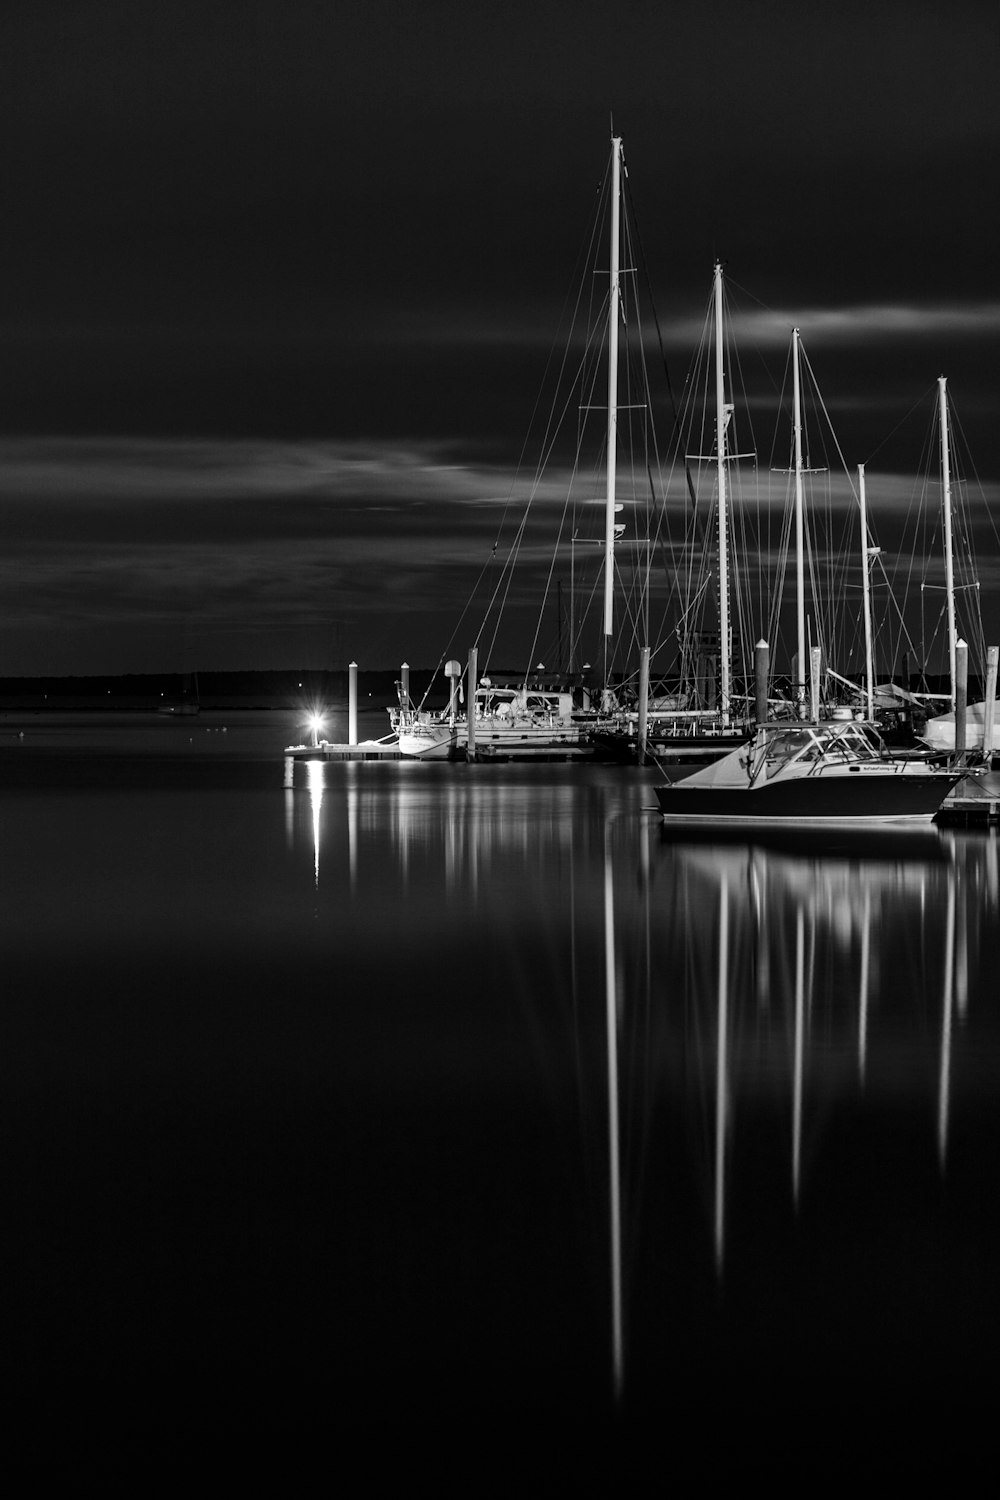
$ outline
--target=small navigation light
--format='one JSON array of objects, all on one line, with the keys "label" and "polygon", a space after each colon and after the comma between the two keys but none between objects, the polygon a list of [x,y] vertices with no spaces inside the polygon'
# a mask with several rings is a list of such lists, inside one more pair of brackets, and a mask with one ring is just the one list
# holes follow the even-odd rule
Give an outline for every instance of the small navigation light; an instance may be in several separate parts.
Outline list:
[{"label": "small navigation light", "polygon": [[320,731],[325,727],[325,720],[322,714],[314,713],[308,717],[307,724],[312,731],[314,748],[318,747]]}]

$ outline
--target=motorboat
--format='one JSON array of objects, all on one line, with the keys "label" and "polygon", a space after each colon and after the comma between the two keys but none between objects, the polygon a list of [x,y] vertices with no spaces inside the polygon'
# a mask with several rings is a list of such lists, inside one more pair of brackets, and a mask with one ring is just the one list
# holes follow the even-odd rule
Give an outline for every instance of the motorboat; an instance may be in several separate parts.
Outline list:
[{"label": "motorboat", "polygon": [[761,725],[748,744],[676,781],[654,787],[662,817],[672,823],[805,822],[871,824],[930,821],[957,783],[971,773],[965,768],[936,767],[923,761],[893,758],[870,725],[853,719]]}]

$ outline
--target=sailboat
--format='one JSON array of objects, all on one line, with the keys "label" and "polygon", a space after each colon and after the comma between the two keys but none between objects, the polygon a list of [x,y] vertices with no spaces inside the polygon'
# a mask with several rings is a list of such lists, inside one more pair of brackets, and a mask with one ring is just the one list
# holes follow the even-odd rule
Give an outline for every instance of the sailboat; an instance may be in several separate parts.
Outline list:
[{"label": "sailboat", "polygon": [[[628,613],[616,599],[617,558],[626,530],[618,495],[620,418],[635,413],[635,426],[652,429],[650,398],[636,402],[631,368],[627,395],[619,396],[619,336],[636,322],[622,280],[637,270],[621,252],[629,249],[629,225],[623,211],[626,178],[622,137],[612,136],[607,192],[610,226],[607,267],[597,280],[587,272],[588,285],[608,285],[607,300],[601,299],[596,322],[581,330],[575,321],[569,344],[582,354],[578,365],[568,358],[561,368],[568,380],[557,391],[543,445],[546,457],[552,454],[560,424],[568,411],[578,412],[577,444],[556,549],[568,540],[572,571],[568,662],[562,672],[548,672],[539,664],[518,675],[496,671],[489,660],[496,652],[497,624],[490,639],[484,619],[466,670],[452,658],[443,669],[450,686],[447,706],[434,710],[412,702],[404,692],[389,713],[400,751],[420,759],[586,757],[595,755],[595,730],[619,709],[620,668],[615,683],[616,609]],[[583,442],[589,416],[605,414],[603,468],[599,480],[604,496],[582,501],[585,516],[591,506],[603,506],[603,537],[590,538],[576,522],[579,491],[572,485],[584,483]],[[581,663],[583,622],[576,612],[585,598],[601,608],[601,638],[595,667]],[[525,534],[519,529],[486,612],[497,610],[510,591],[510,576]],[[577,559],[590,546],[590,557],[600,556],[601,577],[588,594],[578,578]],[[644,495],[656,461],[645,452],[630,466]],[[606,351],[606,408],[595,388],[603,378]],[[586,307],[587,299],[579,298],[576,311]],[[539,472],[532,486],[532,497],[538,488]],[[562,617],[560,613],[560,657],[562,653]]]},{"label": "sailboat", "polygon": [[[792,333],[793,397],[796,656],[792,684],[797,723],[759,723],[753,741],[687,776],[654,789],[663,818],[671,823],[796,822],[872,823],[930,821],[964,773],[916,761],[891,758],[872,726],[856,721],[850,708],[833,711],[834,716],[824,721],[819,717],[819,647],[807,648],[805,596],[805,523],[800,360],[800,331]],[[806,661],[812,662],[811,687],[807,704]]]},{"label": "sailboat", "polygon": [[[732,400],[727,402],[723,316],[723,266],[716,261],[713,280],[712,313],[714,352],[715,438],[713,461],[716,473],[718,546],[717,551],[718,637],[713,641],[684,631],[687,658],[679,691],[648,694],[643,732],[640,709],[631,709],[597,731],[594,738],[602,750],[617,759],[642,760],[647,754],[663,762],[707,762],[746,742],[752,731],[746,695],[735,697],[730,594],[730,463],[734,456],[728,448],[728,433],[735,408]],[[704,697],[699,701],[699,686],[704,688]],[[693,678],[694,686],[683,685]]]},{"label": "sailboat", "polygon": [[[585,708],[579,707],[571,689],[534,679],[513,685],[496,683],[488,676],[481,679],[472,699],[472,753],[476,758],[504,760],[576,759],[594,754],[588,735],[594,716]],[[399,749],[404,755],[427,760],[454,760],[470,757],[470,712],[462,709],[462,664],[450,659],[444,669],[450,683],[449,704],[437,714],[404,703],[389,712]]]},{"label": "sailboat", "polygon": [[189,717],[198,715],[201,709],[197,673],[186,673],[183,677],[179,693],[163,699],[157,709],[158,714],[174,717]]}]

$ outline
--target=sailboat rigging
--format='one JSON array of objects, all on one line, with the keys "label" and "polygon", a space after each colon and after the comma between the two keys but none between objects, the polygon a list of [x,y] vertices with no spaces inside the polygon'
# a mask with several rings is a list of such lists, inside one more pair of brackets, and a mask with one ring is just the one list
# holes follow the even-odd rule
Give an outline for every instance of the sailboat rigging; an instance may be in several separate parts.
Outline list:
[{"label": "sailboat rigging", "polygon": [[[553,557],[570,554],[569,618],[564,638],[562,608],[557,631],[559,667],[568,656],[569,671],[548,672],[538,658],[549,650],[539,646],[539,625],[535,626],[526,668],[517,674],[495,668],[502,608],[506,620],[517,606],[510,587],[515,562],[538,567],[526,530],[528,506],[541,495],[545,503],[540,468],[532,480],[523,517],[501,563],[473,645],[482,674],[464,682],[464,705],[453,690],[447,708],[437,711],[403,702],[389,712],[402,752],[423,758],[460,758],[469,754],[497,758],[589,756],[595,753],[594,731],[605,716],[617,710],[626,675],[622,663],[628,647],[628,629],[648,630],[650,558],[654,548],[670,545],[660,526],[653,475],[659,471],[637,293],[628,215],[624,212],[626,178],[622,137],[613,136],[604,199],[610,224],[606,263],[607,293],[588,322],[582,298],[576,300],[568,342],[571,358],[563,361],[543,442],[543,464],[565,463],[565,493]],[[586,444],[592,436],[598,369],[607,364],[599,499],[587,486]],[[565,416],[574,409],[579,413],[575,450],[570,454],[560,443]],[[599,604],[600,628],[589,665],[583,639],[593,617],[589,603]],[[589,543],[600,557],[600,576],[589,588],[581,561]],[[622,553],[634,549],[637,559],[631,599],[622,584]],[[559,586],[555,561],[547,568],[538,620],[546,619],[546,600]],[[600,504],[603,514],[600,538],[588,536],[587,520]],[[463,670],[449,654],[451,685]],[[648,519],[628,538],[630,517]],[[668,571],[668,590],[678,590],[673,570]]]},{"label": "sailboat rigging", "polygon": [[[751,743],[686,776],[655,788],[660,811],[667,823],[871,823],[930,821],[964,773],[960,768],[938,768],[921,759],[892,758],[885,752],[872,727],[855,721],[851,707],[834,708],[826,721],[820,719],[820,647],[809,646],[811,688],[807,699],[805,582],[807,534],[805,513],[802,402],[800,368],[800,334],[796,327],[792,335],[796,656],[791,677],[795,723],[759,723]],[[867,520],[865,515],[863,543],[867,567]]]},{"label": "sailboat rigging", "polygon": [[[715,263],[709,323],[714,350],[714,443],[709,454],[686,454],[685,465],[693,461],[710,463],[715,476],[717,547],[713,562],[718,614],[717,632],[698,628],[713,580],[711,568],[691,582],[688,600],[680,611],[674,633],[678,644],[678,674],[672,683],[660,678],[646,702],[646,733],[642,738],[637,731],[643,702],[595,733],[601,746],[623,758],[642,758],[641,738],[649,754],[674,763],[713,760],[747,739],[750,732],[745,673],[742,693],[736,693],[732,612],[732,571],[731,465],[754,454],[733,453],[729,443],[736,403],[726,393],[723,266]],[[701,530],[698,513],[694,509],[692,544]]]},{"label": "sailboat rigging", "polygon": [[[985,653],[981,620],[978,615],[979,585],[977,577],[961,583],[956,578],[957,557],[955,499],[953,488],[954,449],[951,415],[946,376],[937,379],[937,413],[940,461],[941,512],[943,538],[944,587],[948,672],[948,711],[929,717],[919,737],[933,752],[953,754],[959,749],[958,712],[963,711],[964,750],[982,752],[987,734],[987,718],[992,723],[996,715],[995,672],[991,683],[987,672],[987,698],[970,706],[959,702],[959,654],[971,635],[979,670],[984,666]],[[964,624],[959,623],[959,593],[969,593],[974,609],[964,611]]]}]

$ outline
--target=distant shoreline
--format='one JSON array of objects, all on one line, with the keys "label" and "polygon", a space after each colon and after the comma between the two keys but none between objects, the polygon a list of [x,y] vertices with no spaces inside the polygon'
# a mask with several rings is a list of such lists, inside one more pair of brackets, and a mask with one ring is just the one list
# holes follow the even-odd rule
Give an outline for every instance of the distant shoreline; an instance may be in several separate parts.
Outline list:
[{"label": "distant shoreline", "polygon": [[[0,678],[0,714],[79,712],[152,713],[172,701],[193,699],[204,711],[302,711],[318,706],[329,712],[348,711],[349,672],[308,670],[211,672],[112,676]],[[398,671],[358,672],[358,709],[383,709],[397,703]],[[411,692],[424,693],[433,675],[430,670],[415,670],[410,674]]]},{"label": "distant shoreline", "polygon": [[[0,715],[53,715],[75,712],[142,715],[162,712],[162,700],[144,700],[132,697],[118,698],[112,694],[101,698],[84,698],[53,696],[42,701],[32,698],[7,697],[0,695]],[[262,701],[254,698],[242,699],[235,697],[200,699],[199,707],[202,712],[239,712],[243,711],[272,712],[287,712],[296,710],[300,705],[283,700]],[[339,702],[334,699],[324,699],[323,706],[330,711],[347,710],[347,701]],[[366,701],[366,707],[371,708],[371,703]]]}]

